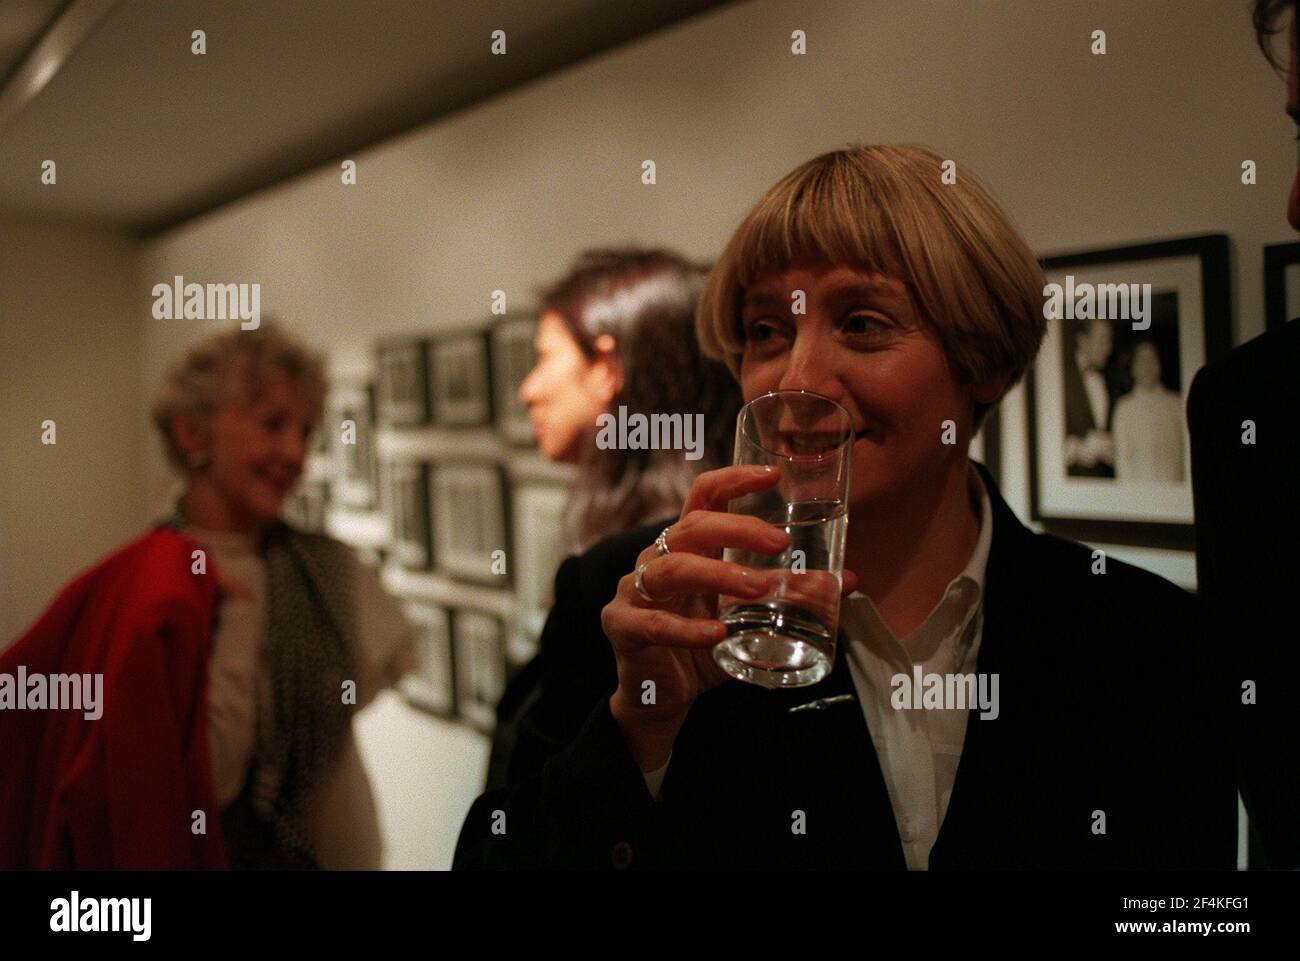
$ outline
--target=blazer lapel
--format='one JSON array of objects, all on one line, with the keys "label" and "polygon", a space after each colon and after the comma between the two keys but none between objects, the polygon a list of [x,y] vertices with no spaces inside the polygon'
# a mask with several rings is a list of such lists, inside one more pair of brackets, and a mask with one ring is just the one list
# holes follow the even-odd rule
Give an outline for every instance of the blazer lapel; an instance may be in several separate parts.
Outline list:
[{"label": "blazer lapel", "polygon": [[783,738],[794,785],[809,797],[809,833],[833,823],[833,835],[820,839],[825,843],[794,846],[796,866],[865,867],[904,870],[906,863],[885,781],[852,676],[847,655],[847,636],[839,632],[834,668],[829,676],[811,687],[772,692],[771,705],[780,716],[775,719]]},{"label": "blazer lapel", "polygon": [[[1026,756],[1025,725],[1033,723],[1026,663],[1033,656],[1024,643],[1035,635],[1035,617],[1031,599],[1016,588],[1025,578],[1024,553],[1033,535],[1016,517],[1000,494],[986,468],[977,464],[989,493],[994,527],[983,592],[984,622],[975,672],[984,675],[999,674],[998,717],[982,720],[978,707],[970,710],[961,755],[946,813],[930,856],[931,868],[965,867],[987,862],[990,843],[1005,855],[1024,846],[1014,839],[1030,832],[1033,826],[1016,820],[1015,814],[1037,767],[1035,756]],[[996,840],[1003,820],[1009,821],[1008,834]]]}]

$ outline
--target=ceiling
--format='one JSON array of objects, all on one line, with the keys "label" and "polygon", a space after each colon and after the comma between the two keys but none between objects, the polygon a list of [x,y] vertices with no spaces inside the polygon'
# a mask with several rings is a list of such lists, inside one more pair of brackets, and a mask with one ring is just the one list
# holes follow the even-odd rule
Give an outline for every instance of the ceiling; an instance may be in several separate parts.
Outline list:
[{"label": "ceiling", "polygon": [[[262,188],[731,0],[249,0],[4,0],[0,5],[0,169],[23,174],[0,178],[0,209],[54,221],[95,224],[140,236],[151,234]],[[200,28],[206,34],[206,54],[191,53],[191,33]],[[490,53],[491,34],[506,31],[506,56]],[[56,184],[41,184],[42,161],[56,161]]]}]

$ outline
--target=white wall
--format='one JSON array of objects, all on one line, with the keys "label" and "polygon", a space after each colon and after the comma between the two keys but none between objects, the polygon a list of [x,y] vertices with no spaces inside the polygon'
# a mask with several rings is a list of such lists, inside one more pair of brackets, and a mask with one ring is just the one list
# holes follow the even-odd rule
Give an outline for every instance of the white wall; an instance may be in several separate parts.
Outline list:
[{"label": "white wall", "polygon": [[[189,223],[146,246],[136,280],[144,331],[141,377],[150,391],[167,362],[212,325],[147,318],[149,286],[181,273],[190,281],[261,282],[264,308],[333,353],[339,370],[363,367],[378,335],[466,323],[486,315],[490,290],[502,288],[517,307],[585,246],[631,241],[672,245],[695,257],[712,258],[756,198],[784,172],[818,152],[852,141],[925,143],[980,175],[1040,253],[1226,230],[1236,243],[1234,290],[1239,341],[1262,331],[1261,246],[1292,237],[1282,213],[1295,161],[1282,84],[1256,50],[1245,4],[1218,0],[917,2],[826,0],[802,5],[762,0],[720,10],[359,154],[357,186],[344,187],[334,165]],[[377,784],[391,836],[426,837],[426,847],[404,862],[437,865],[460,827],[456,817],[431,825],[427,809],[395,800],[442,788],[448,794],[481,776],[482,764],[413,725],[394,721],[389,731],[411,763]],[[1023,410],[1017,393],[1004,408],[1004,490],[1014,507],[1027,514]],[[142,500],[156,494],[165,475],[161,455],[138,438],[146,469]],[[1158,569],[1186,573],[1190,559],[1157,551],[1144,560]],[[791,57],[788,38],[795,27],[808,33],[808,55]],[[1258,186],[1239,183],[1243,159],[1258,161]],[[1093,29],[1107,31],[1107,55],[1089,54]],[[640,185],[640,163],[656,160],[658,184]],[[25,510],[47,499],[9,496]],[[99,521],[142,514],[103,510]],[[99,404],[106,419],[122,415]]]},{"label": "white wall", "polygon": [[[144,332],[141,314],[128,307],[135,245],[114,235],[0,216],[0,411],[0,587],[0,650],[34,622],[66,580],[113,547],[138,534],[146,518],[142,512],[141,448],[145,442],[140,361]],[[54,420],[55,444],[42,444],[42,422]]]}]

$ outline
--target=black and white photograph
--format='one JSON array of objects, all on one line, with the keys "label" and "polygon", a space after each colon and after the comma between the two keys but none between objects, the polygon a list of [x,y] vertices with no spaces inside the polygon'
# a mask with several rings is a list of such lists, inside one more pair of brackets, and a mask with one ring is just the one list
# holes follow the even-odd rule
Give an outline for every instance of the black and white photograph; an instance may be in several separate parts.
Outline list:
[{"label": "black and white photograph", "polygon": [[476,331],[455,336],[434,339],[430,344],[432,405],[435,423],[442,427],[466,427],[486,424],[491,420],[492,402],[487,337],[481,332]]},{"label": "black and white photograph", "polygon": [[459,608],[452,613],[452,627],[455,655],[455,677],[458,714],[480,731],[491,732],[495,725],[495,708],[505,688],[507,671],[506,667],[504,630],[501,620],[494,615],[468,608]]},{"label": "black and white photograph", "polygon": [[1096,540],[1142,545],[1191,547],[1193,515],[1189,437],[1184,414],[1187,389],[1196,370],[1224,350],[1231,324],[1225,236],[1207,236],[1047,257],[1043,262],[1049,287],[1047,330],[1036,362],[1026,376],[1033,517],[1048,527]]},{"label": "black and white photograph", "polygon": [[429,381],[427,346],[422,339],[405,337],[390,340],[380,345],[378,353],[378,396],[380,422],[387,426],[416,426],[428,422],[430,414]]},{"label": "black and white photograph", "polygon": [[499,466],[487,463],[461,463],[444,461],[438,463],[433,472],[431,496],[434,522],[435,565],[440,573],[470,581],[504,587],[510,585],[509,550],[504,476]]},{"label": "black and white photograph", "polygon": [[449,612],[439,604],[418,600],[409,600],[403,606],[407,618],[419,629],[415,642],[419,665],[402,679],[401,690],[408,702],[436,716],[449,719],[456,715],[456,694],[454,662]]},{"label": "black and white photograph", "polygon": [[392,460],[384,466],[388,496],[386,512],[393,542],[392,555],[407,570],[422,571],[430,568],[432,559],[430,540],[431,526],[429,512],[429,466],[424,461]]},{"label": "black and white photograph", "polygon": [[524,445],[533,443],[532,427],[527,408],[519,399],[519,389],[537,361],[534,341],[537,325],[536,318],[529,313],[505,316],[492,326],[490,333],[490,347],[496,428],[502,437],[512,444]]}]

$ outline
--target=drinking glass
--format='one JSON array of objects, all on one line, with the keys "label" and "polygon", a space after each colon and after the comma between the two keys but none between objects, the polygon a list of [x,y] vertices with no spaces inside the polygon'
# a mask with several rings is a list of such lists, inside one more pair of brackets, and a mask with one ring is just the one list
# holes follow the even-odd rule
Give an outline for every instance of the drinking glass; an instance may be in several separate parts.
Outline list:
[{"label": "drinking glass", "polygon": [[779,482],[771,489],[738,497],[730,502],[728,512],[756,516],[788,533],[788,549],[775,555],[728,548],[722,558],[758,570],[771,589],[759,599],[719,596],[719,614],[728,634],[713,650],[714,660],[732,677],[772,689],[814,685],[831,671],[834,661],[848,512],[847,506],[854,435],[849,414],[833,400],[811,392],[781,390],[759,396],[744,406],[738,416],[734,460],[736,465],[767,465],[780,471]]}]

